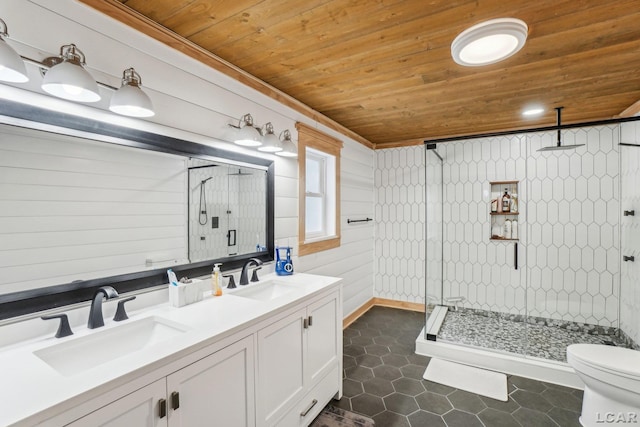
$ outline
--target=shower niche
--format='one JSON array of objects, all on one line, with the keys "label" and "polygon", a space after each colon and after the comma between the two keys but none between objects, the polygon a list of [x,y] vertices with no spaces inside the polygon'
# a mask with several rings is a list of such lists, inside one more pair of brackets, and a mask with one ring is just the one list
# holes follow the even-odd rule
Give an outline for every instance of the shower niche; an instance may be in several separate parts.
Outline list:
[{"label": "shower niche", "polygon": [[490,224],[490,240],[507,241],[519,241],[519,210],[518,189],[519,181],[494,181],[490,183],[490,189],[491,199],[489,208]]}]

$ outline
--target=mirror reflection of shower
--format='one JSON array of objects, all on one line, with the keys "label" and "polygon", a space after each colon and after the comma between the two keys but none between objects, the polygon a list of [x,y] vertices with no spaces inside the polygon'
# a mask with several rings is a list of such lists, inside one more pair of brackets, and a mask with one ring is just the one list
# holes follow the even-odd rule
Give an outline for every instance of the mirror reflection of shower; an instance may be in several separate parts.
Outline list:
[{"label": "mirror reflection of shower", "polygon": [[266,235],[265,231],[267,214],[267,174],[265,170],[243,166],[218,164],[211,161],[190,158],[189,167],[189,198],[188,205],[189,227],[188,231],[189,259],[193,262],[245,254],[266,250]]},{"label": "mirror reflection of shower", "polygon": [[206,204],[206,195],[205,186],[206,182],[214,177],[209,177],[201,181],[200,186],[199,209],[199,216],[198,221],[200,225],[206,225],[208,221],[208,218]]}]

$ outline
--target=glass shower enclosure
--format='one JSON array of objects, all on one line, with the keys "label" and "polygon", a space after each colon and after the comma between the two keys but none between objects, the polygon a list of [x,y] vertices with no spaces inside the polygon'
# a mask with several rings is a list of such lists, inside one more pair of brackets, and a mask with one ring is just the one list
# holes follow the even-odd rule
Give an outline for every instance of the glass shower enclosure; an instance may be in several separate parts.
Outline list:
[{"label": "glass shower enclosure", "polygon": [[[633,230],[634,181],[638,176],[636,144],[640,144],[640,125],[633,123],[563,130],[563,144],[579,146],[569,150],[538,151],[545,147],[556,145],[556,132],[527,133],[449,142],[425,146],[425,288],[426,320],[424,339],[468,349],[482,349],[493,353],[564,366],[567,346],[573,343],[593,343],[637,348],[638,328],[632,314],[640,308],[638,293],[631,284],[636,270],[631,258],[639,245]],[[508,196],[517,199],[516,212],[497,212],[506,187]],[[629,229],[621,246],[621,226]],[[622,139],[635,146],[627,147]]]}]

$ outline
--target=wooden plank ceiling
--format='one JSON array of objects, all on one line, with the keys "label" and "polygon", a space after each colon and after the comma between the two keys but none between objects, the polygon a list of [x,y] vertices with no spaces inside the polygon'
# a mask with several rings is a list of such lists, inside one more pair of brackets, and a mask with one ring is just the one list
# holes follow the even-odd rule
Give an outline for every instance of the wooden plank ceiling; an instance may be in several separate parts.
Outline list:
[{"label": "wooden plank ceiling", "polygon": [[[153,33],[131,17],[138,13],[196,45],[238,67],[357,134],[378,148],[422,142],[427,139],[555,125],[554,107],[563,106],[563,123],[571,123],[613,118],[640,99],[640,0],[626,0],[283,0],[80,0],[148,33]],[[500,63],[483,67],[466,68],[455,63],[450,56],[450,44],[457,34],[475,23],[499,17],[512,17],[524,20],[530,26],[526,46],[516,55]],[[542,104],[547,112],[538,119],[522,119],[521,110],[530,103]]]}]

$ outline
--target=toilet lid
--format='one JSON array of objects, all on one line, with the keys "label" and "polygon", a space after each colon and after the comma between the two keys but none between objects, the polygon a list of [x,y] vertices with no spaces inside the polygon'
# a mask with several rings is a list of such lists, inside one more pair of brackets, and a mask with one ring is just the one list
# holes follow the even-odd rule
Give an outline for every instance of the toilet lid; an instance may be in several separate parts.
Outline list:
[{"label": "toilet lid", "polygon": [[640,378],[640,351],[606,345],[590,344],[574,344],[569,346],[567,351],[584,363],[597,367]]}]

